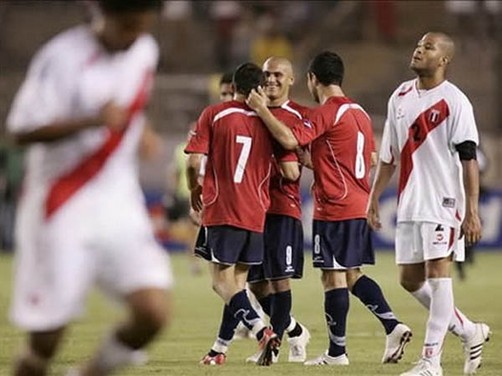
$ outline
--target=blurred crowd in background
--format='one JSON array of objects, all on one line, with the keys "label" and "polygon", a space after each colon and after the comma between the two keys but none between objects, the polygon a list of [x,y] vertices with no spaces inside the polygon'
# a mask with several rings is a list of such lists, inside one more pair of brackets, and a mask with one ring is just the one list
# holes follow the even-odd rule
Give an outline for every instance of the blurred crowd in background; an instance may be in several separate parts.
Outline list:
[{"label": "blurred crowd in background", "polygon": [[[305,68],[313,55],[322,50],[331,49],[341,54],[347,65],[345,91],[365,107],[373,118],[376,135],[382,132],[387,99],[397,83],[412,76],[407,67],[414,44],[426,31],[435,30],[449,32],[457,43],[457,53],[449,75],[473,101],[481,137],[481,145],[490,164],[483,177],[486,186],[502,189],[502,167],[498,162],[502,157],[502,3],[496,0],[403,1],[391,0],[341,1],[246,1],[166,1],[155,32],[161,51],[155,95],[149,112],[153,126],[162,135],[163,146],[155,158],[142,166],[141,173],[147,197],[151,202],[171,201],[177,188],[171,178],[176,167],[173,155],[176,145],[185,140],[189,126],[208,103],[216,101],[219,79],[222,73],[230,71],[245,60],[261,64],[271,55],[285,56],[294,62],[297,79],[292,99],[312,106],[305,84]],[[30,58],[41,44],[60,31],[74,24],[91,21],[96,11],[94,1],[0,1],[0,249],[12,249],[12,224],[16,199],[19,194],[22,180],[22,150],[12,147],[4,133],[4,121],[13,96],[24,75]],[[162,210],[153,205],[154,220],[161,232],[167,225]]]}]

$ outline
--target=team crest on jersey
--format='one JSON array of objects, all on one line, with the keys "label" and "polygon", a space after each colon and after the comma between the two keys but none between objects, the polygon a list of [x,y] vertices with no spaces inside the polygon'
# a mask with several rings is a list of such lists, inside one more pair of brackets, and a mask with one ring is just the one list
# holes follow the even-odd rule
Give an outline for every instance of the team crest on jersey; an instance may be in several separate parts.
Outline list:
[{"label": "team crest on jersey", "polygon": [[440,111],[434,109],[430,111],[429,118],[430,122],[433,123],[433,124],[438,122],[440,115]]},{"label": "team crest on jersey", "polygon": [[456,200],[454,198],[444,197],[443,199],[442,206],[448,208],[454,208]]}]

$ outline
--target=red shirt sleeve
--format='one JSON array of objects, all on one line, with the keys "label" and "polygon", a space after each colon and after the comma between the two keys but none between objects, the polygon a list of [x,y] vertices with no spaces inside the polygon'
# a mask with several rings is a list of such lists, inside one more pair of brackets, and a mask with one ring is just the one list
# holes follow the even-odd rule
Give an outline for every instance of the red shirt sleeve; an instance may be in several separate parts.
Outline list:
[{"label": "red shirt sleeve", "polygon": [[292,131],[300,146],[306,146],[325,132],[326,123],[323,119],[322,115],[319,111],[311,110],[309,113],[309,118],[305,118],[291,127]]}]

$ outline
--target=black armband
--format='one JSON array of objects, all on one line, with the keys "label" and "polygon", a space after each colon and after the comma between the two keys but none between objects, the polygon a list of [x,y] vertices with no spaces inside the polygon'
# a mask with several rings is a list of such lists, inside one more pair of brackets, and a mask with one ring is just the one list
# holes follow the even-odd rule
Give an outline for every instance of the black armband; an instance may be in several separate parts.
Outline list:
[{"label": "black armband", "polygon": [[455,147],[459,154],[460,160],[472,160],[472,159],[476,160],[477,158],[477,148],[475,142],[471,141],[465,141],[461,143],[456,145],[455,146]]}]

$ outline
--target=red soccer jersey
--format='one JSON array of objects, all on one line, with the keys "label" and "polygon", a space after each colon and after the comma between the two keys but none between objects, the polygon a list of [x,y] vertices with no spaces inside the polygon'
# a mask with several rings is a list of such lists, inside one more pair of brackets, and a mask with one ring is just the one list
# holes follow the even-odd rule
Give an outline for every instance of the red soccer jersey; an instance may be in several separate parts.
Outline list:
[{"label": "red soccer jersey", "polygon": [[371,120],[362,107],[346,97],[330,97],[324,104],[312,110],[310,114],[310,124],[300,127],[295,127],[293,131],[300,144],[305,145],[311,142],[311,155],[314,172],[314,219],[328,221],[336,221],[361,218],[366,218],[366,210],[370,188],[371,153],[375,151],[375,147]]},{"label": "red soccer jersey", "polygon": [[206,107],[198,120],[196,129],[185,150],[188,153],[202,153],[207,154],[206,171],[203,184],[203,201],[204,205],[202,223],[205,226],[228,225],[256,232],[263,232],[265,215],[270,203],[269,192],[269,181],[273,152],[273,146],[271,137],[262,121],[246,104],[236,101],[230,101]]},{"label": "red soccer jersey", "polygon": [[[270,183],[270,195],[271,205],[267,213],[290,216],[299,219],[301,218],[300,178],[293,182],[282,177],[278,164],[275,160],[272,167],[272,173]],[[291,128],[302,126],[303,120],[306,116],[308,108],[300,105],[292,101],[288,101],[279,107],[269,108],[275,117]],[[288,153],[286,157],[280,160],[297,161],[298,159],[295,153]]]}]

